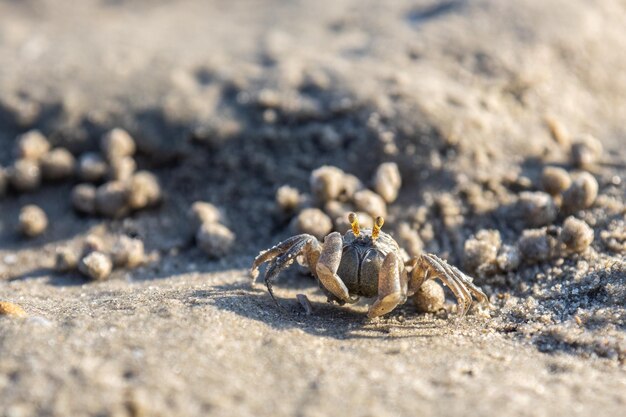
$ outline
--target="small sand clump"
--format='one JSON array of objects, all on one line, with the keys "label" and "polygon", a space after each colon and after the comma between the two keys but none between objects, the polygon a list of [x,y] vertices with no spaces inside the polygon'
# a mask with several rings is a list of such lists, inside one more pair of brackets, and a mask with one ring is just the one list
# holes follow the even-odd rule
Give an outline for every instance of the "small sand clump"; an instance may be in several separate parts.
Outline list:
[{"label": "small sand clump", "polygon": [[86,276],[94,280],[103,280],[109,277],[113,268],[113,264],[108,255],[98,251],[94,251],[83,257],[79,264],[78,270]]},{"label": "small sand clump", "polygon": [[541,181],[542,190],[553,196],[559,195],[568,188],[570,187],[572,181],[568,172],[562,168],[551,166],[547,166],[542,170]]},{"label": "small sand clump", "polygon": [[522,192],[519,197],[517,206],[520,217],[521,217],[527,226],[534,227],[538,227],[552,224],[556,220],[558,213],[558,209],[554,200],[548,193],[540,192]]},{"label": "small sand clump", "polygon": [[130,191],[126,183],[118,181],[112,181],[99,186],[96,191],[96,211],[103,216],[111,218],[117,218],[122,217],[129,212],[129,199]]},{"label": "small sand clump", "polygon": [[129,206],[134,210],[139,210],[157,205],[162,200],[162,191],[158,180],[156,176],[150,172],[146,171],[139,171],[133,175],[129,182],[130,184]]},{"label": "small sand clump", "polygon": [[480,231],[473,237],[467,240],[464,245],[464,265],[467,270],[476,271],[483,269],[487,269],[491,266],[496,264],[496,261],[501,244],[501,240],[500,233],[496,230],[489,230],[485,229]]},{"label": "small sand clump", "polygon": [[355,193],[353,198],[355,206],[359,210],[367,213],[374,218],[380,216],[387,217],[387,211],[386,204],[384,200],[381,196],[370,190],[365,189],[359,191]]},{"label": "small sand clump", "polygon": [[46,213],[39,207],[35,205],[27,205],[20,210],[19,219],[19,229],[22,234],[27,237],[33,237],[38,236],[44,233],[48,226],[48,219]]},{"label": "small sand clump", "polygon": [[507,245],[503,245],[500,249],[497,256],[496,261],[497,265],[500,270],[505,272],[509,272],[513,271],[517,269],[521,263],[521,258],[522,256],[517,246]]},{"label": "small sand clump", "polygon": [[99,153],[88,152],[80,156],[78,163],[78,175],[81,180],[94,183],[102,181],[106,176],[109,171],[109,166]]},{"label": "small sand clump", "polygon": [[133,156],[136,150],[135,142],[131,136],[126,130],[119,128],[115,128],[102,136],[100,143],[100,150],[107,160],[111,162],[121,158]]},{"label": "small sand clump", "polygon": [[75,270],[78,266],[79,258],[78,254],[72,249],[67,247],[57,248],[55,255],[55,270],[59,272],[67,272]]},{"label": "small sand clump", "polygon": [[333,225],[331,220],[322,210],[315,208],[307,208],[298,214],[292,221],[292,227],[295,233],[301,234],[302,233],[310,234],[314,236],[319,240],[323,239],[326,235],[332,231]]},{"label": "small sand clump", "polygon": [[426,280],[416,292],[413,297],[414,304],[419,313],[435,313],[444,308],[445,298],[444,290],[440,284],[433,280]]},{"label": "small sand clump", "polygon": [[348,201],[353,199],[356,192],[360,191],[364,188],[363,184],[358,177],[354,176],[355,175],[345,173],[343,179],[343,184],[341,193],[339,197],[339,201]]},{"label": "small sand clump", "polygon": [[40,187],[41,181],[41,171],[37,162],[27,159],[18,159],[9,169],[9,177],[12,187],[19,192],[26,192],[33,191]]},{"label": "small sand clump", "polygon": [[120,236],[111,249],[111,258],[115,267],[120,267],[135,268],[143,264],[146,258],[144,244],[142,240],[125,236]]},{"label": "small sand clump", "polygon": [[188,218],[194,231],[197,231],[203,224],[218,223],[222,221],[222,215],[219,209],[214,205],[210,203],[201,201],[197,201],[192,204],[188,212]]},{"label": "small sand clump", "polygon": [[287,185],[280,186],[276,192],[275,200],[279,207],[283,212],[290,213],[296,211],[299,206],[300,206],[302,201],[302,197],[299,191],[295,188]]},{"label": "small sand clump", "polygon": [[0,301],[0,316],[15,317],[27,317],[28,315],[24,309],[20,306],[14,303],[4,301]]},{"label": "small sand clump", "polygon": [[41,158],[40,163],[42,178],[47,181],[58,181],[70,178],[74,175],[76,168],[76,161],[73,155],[66,148],[56,148],[47,153]]},{"label": "small sand clump", "polygon": [[586,168],[595,164],[601,157],[603,150],[601,142],[596,138],[591,135],[584,135],[577,138],[573,141],[571,148],[571,161],[574,166],[578,168]]},{"label": "small sand clump", "polygon": [[546,227],[541,229],[529,229],[524,231],[518,242],[518,247],[522,256],[523,261],[530,263],[546,261],[552,258],[555,254],[558,242],[554,237],[547,233]]},{"label": "small sand clump", "polygon": [[373,182],[374,190],[384,199],[386,203],[391,203],[396,200],[401,186],[401,176],[397,164],[392,162],[384,163],[379,166],[374,176]]},{"label": "small sand clump", "polygon": [[345,217],[346,219],[349,212],[355,211],[353,207],[349,204],[333,200],[328,202],[324,205],[323,209],[326,214],[332,218]]},{"label": "small sand clump", "polygon": [[235,236],[233,232],[225,226],[219,223],[204,223],[198,230],[196,234],[196,240],[198,247],[202,249],[210,258],[219,258],[228,254],[232,248],[235,241]]},{"label": "small sand clump", "polygon": [[562,206],[564,211],[571,213],[591,207],[594,203],[598,195],[599,186],[597,180],[590,173],[584,172],[580,172],[574,179],[571,185],[563,194],[563,199]]},{"label": "small sand clump", "polygon": [[50,144],[44,135],[39,130],[31,130],[17,137],[14,154],[17,159],[27,159],[33,161],[37,161],[47,153],[50,149]]},{"label": "small sand clump", "polygon": [[587,223],[572,216],[570,216],[565,220],[560,237],[561,242],[570,250],[578,253],[583,252],[592,244],[594,237],[594,233],[592,228]]},{"label": "small sand clump", "polygon": [[626,253],[626,219],[612,221],[607,227],[607,229],[600,232],[600,237],[602,242],[606,248],[613,252],[620,253]]},{"label": "small sand clump", "polygon": [[311,192],[312,192],[317,201],[324,203],[328,201],[337,199],[341,193],[343,188],[344,172],[339,168],[331,166],[323,166],[311,172],[310,181]]},{"label": "small sand clump", "polygon": [[108,176],[109,180],[116,181],[125,181],[130,179],[135,172],[137,167],[135,160],[131,157],[125,156],[127,157],[120,157],[113,160],[110,163]]},{"label": "small sand clump", "polygon": [[415,257],[419,256],[423,253],[424,244],[420,237],[418,232],[411,227],[409,223],[403,222],[398,227],[398,238],[397,240],[401,248],[405,249],[410,257]]},{"label": "small sand clump", "polygon": [[93,215],[96,213],[96,193],[97,189],[94,185],[85,183],[76,185],[72,190],[71,195],[71,202],[74,209],[78,212],[86,214]]}]

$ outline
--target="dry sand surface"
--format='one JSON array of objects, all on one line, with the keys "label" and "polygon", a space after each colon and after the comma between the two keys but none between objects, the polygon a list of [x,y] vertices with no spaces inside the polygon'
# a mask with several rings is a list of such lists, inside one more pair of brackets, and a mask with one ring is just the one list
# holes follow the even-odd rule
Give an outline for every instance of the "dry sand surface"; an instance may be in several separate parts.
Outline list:
[{"label": "dry sand surface", "polygon": [[[486,1],[156,1],[92,0],[76,2],[0,0],[0,303],[0,392],[0,416],[322,416],[487,415],[544,416],[621,415],[626,407],[626,56],[626,2],[618,0]],[[492,309],[475,308],[464,318],[457,318],[453,296],[439,312],[422,315],[410,302],[379,319],[367,320],[367,299],[352,307],[328,304],[311,276],[294,266],[275,284],[278,297],[290,314],[277,310],[263,285],[251,286],[248,271],[254,255],[301,229],[325,234],[324,222],[338,229],[345,210],[373,211],[371,192],[361,199],[347,191],[328,205],[311,197],[310,172],[326,164],[342,169],[347,183],[378,189],[372,179],[381,162],[397,163],[403,181],[396,201],[388,201],[385,227],[411,255],[430,251],[465,270],[490,298]],[[75,212],[77,176],[58,169],[73,156],[95,170],[100,138],[116,126],[131,133],[137,152],[123,160],[145,173],[136,190],[120,159],[108,159],[117,183],[96,189],[87,185],[80,195],[81,211],[101,214]],[[22,142],[20,162],[15,153],[19,135],[36,128],[64,155],[34,157]],[[209,202],[220,210],[198,235],[188,210],[195,201]],[[114,251],[121,235],[142,241],[147,255],[140,266],[114,257],[132,252],[129,245]],[[146,170],[158,176],[161,195],[147,192]],[[303,292],[312,301],[313,315],[306,315],[295,298]],[[99,253],[77,266],[74,258],[86,247]],[[54,267],[59,250],[64,251],[67,272]],[[302,208],[322,208],[311,220]],[[563,168],[549,179],[545,166]],[[32,175],[41,168],[43,184]]]}]

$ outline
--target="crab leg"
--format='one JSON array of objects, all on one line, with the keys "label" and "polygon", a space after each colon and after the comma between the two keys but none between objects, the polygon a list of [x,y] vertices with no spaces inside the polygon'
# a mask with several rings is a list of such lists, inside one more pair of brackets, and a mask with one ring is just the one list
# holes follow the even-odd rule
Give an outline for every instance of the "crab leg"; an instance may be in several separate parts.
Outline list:
[{"label": "crab leg", "polygon": [[406,301],[407,293],[407,275],[402,271],[400,259],[393,253],[389,253],[384,260],[378,276],[378,296],[375,302],[370,308],[368,312],[368,317],[373,318],[381,316],[390,312],[398,305]]},{"label": "crab leg", "polygon": [[314,236],[307,234],[301,234],[289,238],[279,243],[273,247],[260,253],[255,259],[250,272],[253,280],[258,276],[258,269],[263,263],[271,261],[278,256],[287,252],[298,242],[304,241],[316,249],[320,248],[319,242],[317,240]]},{"label": "crab leg", "polygon": [[472,283],[472,280],[455,267],[450,265],[445,261],[432,254],[425,254],[411,263],[415,265],[411,272],[411,276],[409,284],[409,292],[414,293],[422,284],[425,280],[437,278],[450,288],[457,300],[459,315],[464,316],[472,305],[472,294],[480,303],[488,303],[488,298],[480,289]]},{"label": "crab leg", "polygon": [[260,253],[255,260],[252,267],[251,272],[252,279],[256,278],[259,266],[265,262],[270,262],[264,274],[264,279],[269,293],[272,298],[279,307],[284,310],[275,297],[273,290],[273,281],[280,273],[291,265],[298,255],[304,252],[309,263],[316,262],[320,249],[320,245],[316,238],[310,235],[302,234],[288,239],[268,250]]},{"label": "crab leg", "polygon": [[350,296],[346,286],[337,273],[341,261],[342,253],[342,247],[343,241],[340,233],[334,232],[326,236],[322,248],[315,270],[318,278],[323,287],[340,301],[350,303],[356,301]]}]

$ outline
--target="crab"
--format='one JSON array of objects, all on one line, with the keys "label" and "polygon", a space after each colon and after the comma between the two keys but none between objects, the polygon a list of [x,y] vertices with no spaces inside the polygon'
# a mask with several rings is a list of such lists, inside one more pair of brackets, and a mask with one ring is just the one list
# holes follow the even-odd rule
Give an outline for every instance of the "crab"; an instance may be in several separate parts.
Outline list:
[{"label": "crab", "polygon": [[376,218],[372,229],[360,227],[355,213],[349,213],[348,217],[351,227],[343,236],[338,232],[333,232],[327,235],[322,243],[315,237],[309,234],[302,234],[290,237],[271,248],[262,252],[255,258],[251,270],[251,276],[253,280],[259,275],[259,266],[268,262],[264,278],[269,294],[279,307],[284,310],[274,295],[272,283],[279,273],[291,265],[300,256],[317,280],[321,289],[327,297],[329,302],[335,302],[340,305],[356,303],[360,297],[376,297],[367,314],[369,318],[380,317],[390,312],[399,305],[405,303],[408,297],[414,295],[423,283],[430,279],[438,279],[452,291],[457,301],[457,311],[460,316],[465,316],[473,303],[473,298],[484,304],[489,305],[488,298],[482,290],[473,283],[471,278],[452,265],[433,254],[424,253],[404,263],[400,246],[390,235],[381,231],[384,221],[382,217]]}]

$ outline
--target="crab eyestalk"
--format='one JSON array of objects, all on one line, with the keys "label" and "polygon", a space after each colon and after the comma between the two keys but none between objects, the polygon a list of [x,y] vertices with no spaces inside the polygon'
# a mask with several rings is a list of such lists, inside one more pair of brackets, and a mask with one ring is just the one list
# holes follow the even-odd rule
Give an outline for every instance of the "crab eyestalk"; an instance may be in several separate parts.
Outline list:
[{"label": "crab eyestalk", "polygon": [[374,225],[372,232],[372,240],[376,240],[379,236],[380,231],[384,223],[384,220],[382,216],[378,216],[375,220]]},{"label": "crab eyestalk", "polygon": [[348,215],[348,219],[351,225],[352,230],[355,236],[359,236],[360,234],[360,229],[358,220],[357,216],[354,212],[350,212]]}]

